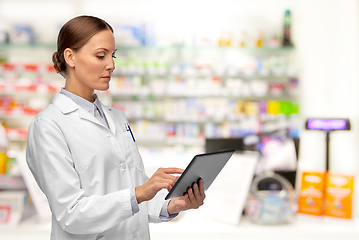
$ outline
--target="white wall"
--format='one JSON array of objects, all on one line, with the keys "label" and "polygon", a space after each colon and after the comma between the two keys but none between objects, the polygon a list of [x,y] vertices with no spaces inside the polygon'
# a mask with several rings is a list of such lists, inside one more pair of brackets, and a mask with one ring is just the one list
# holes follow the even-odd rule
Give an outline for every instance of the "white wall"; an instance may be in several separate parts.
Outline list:
[{"label": "white wall", "polygon": [[[283,23],[283,14],[286,9],[291,9],[293,26],[293,39],[297,49],[300,74],[301,94],[300,98],[303,127],[306,119],[310,117],[350,117],[353,129],[349,132],[335,132],[331,134],[331,146],[330,150],[332,170],[345,173],[359,173],[358,159],[359,131],[358,123],[359,110],[356,106],[359,101],[359,69],[358,0],[254,0],[214,0],[210,1],[196,0],[169,1],[161,0],[128,0],[80,1],[10,0],[0,0],[0,24],[7,25],[14,23],[31,23],[35,25],[39,35],[47,41],[55,41],[58,29],[65,22],[74,16],[82,14],[94,15],[103,18],[113,25],[121,23],[136,23],[149,22],[155,24],[159,31],[169,31],[179,34],[186,34],[195,32],[216,33],[222,30],[233,30],[244,29],[255,31],[259,29],[266,31],[281,31]],[[299,158],[299,170],[324,170],[325,158],[325,133],[302,130],[301,135],[301,142]],[[356,196],[359,196],[359,182],[356,180]],[[359,216],[359,207],[356,212]]]},{"label": "white wall", "polygon": [[[352,130],[348,131],[333,132],[330,136],[330,170],[348,174],[358,174],[358,138],[359,134],[358,123],[359,110],[356,106],[359,102],[359,96],[357,92],[359,87],[358,59],[359,55],[358,46],[359,41],[358,28],[358,1],[350,0],[348,1],[317,1],[300,4],[301,15],[297,17],[300,22],[296,30],[298,34],[297,39],[298,49],[301,65],[301,112],[303,128],[306,118],[328,118],[332,117],[343,118],[350,118]],[[299,157],[299,170],[325,171],[325,132],[302,130],[301,135],[301,141]],[[355,184],[355,212],[357,216],[359,212],[358,204],[359,182],[357,177]]]},{"label": "white wall", "polygon": [[[302,33],[297,37],[298,45],[298,51],[302,65],[301,80],[302,93],[301,98],[301,114],[304,120],[310,117],[349,117],[352,122],[352,132],[335,132],[331,134],[331,166],[338,171],[353,171],[356,165],[355,158],[358,154],[355,148],[358,132],[356,124],[359,112],[355,107],[359,99],[356,92],[359,86],[357,64],[358,66],[358,6],[357,1],[348,1],[315,1],[319,2],[326,2],[322,6],[310,7],[311,4],[306,7],[305,14],[301,15],[301,24],[296,30]],[[320,143],[325,141],[325,134],[319,132],[303,131],[301,136],[303,139],[300,152],[303,165],[318,169],[324,169],[325,157],[325,145]],[[306,149],[314,148],[311,152]]]}]

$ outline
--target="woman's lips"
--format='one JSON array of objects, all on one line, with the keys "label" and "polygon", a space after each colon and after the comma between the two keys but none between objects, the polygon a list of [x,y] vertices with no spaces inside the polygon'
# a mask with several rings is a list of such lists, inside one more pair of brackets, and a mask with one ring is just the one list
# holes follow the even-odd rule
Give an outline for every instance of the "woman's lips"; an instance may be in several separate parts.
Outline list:
[{"label": "woman's lips", "polygon": [[111,76],[106,76],[102,77],[103,79],[107,80],[111,80]]}]

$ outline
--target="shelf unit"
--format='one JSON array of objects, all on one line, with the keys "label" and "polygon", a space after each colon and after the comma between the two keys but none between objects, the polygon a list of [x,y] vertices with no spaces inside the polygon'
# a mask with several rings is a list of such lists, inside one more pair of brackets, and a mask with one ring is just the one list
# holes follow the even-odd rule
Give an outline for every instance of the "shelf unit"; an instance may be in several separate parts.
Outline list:
[{"label": "shelf unit", "polygon": [[[178,146],[204,148],[205,137],[236,137],[248,134],[274,130],[278,128],[291,128],[293,134],[297,134],[296,118],[298,118],[298,74],[292,70],[297,67],[295,63],[295,51],[294,47],[268,48],[253,48],[206,46],[117,46],[116,66],[109,91],[98,93],[104,103],[123,110],[129,119],[140,146],[147,147],[165,147]],[[50,57],[57,47],[53,44],[38,43],[33,45],[19,44],[0,44],[0,77],[3,81],[0,85],[0,119],[11,131],[13,136],[16,128],[23,132],[33,117],[51,101],[54,93],[58,92],[64,81],[51,66]],[[20,144],[25,143],[24,138],[11,137],[10,141]],[[31,59],[31,52],[42,53]]]}]

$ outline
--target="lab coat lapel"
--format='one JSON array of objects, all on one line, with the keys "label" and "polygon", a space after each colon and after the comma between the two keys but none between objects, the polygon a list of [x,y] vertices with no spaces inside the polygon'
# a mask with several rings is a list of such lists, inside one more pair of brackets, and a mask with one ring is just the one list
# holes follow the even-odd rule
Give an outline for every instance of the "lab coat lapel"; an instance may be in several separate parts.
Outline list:
[{"label": "lab coat lapel", "polygon": [[102,127],[106,128],[107,129],[102,123],[87,111],[85,109],[81,108],[79,108],[79,117],[86,120],[90,121],[101,126]]},{"label": "lab coat lapel", "polygon": [[105,115],[110,129],[115,136],[116,132],[116,129],[114,120],[113,115],[111,112],[111,108],[110,108],[107,106],[105,106],[101,103],[103,111]]}]

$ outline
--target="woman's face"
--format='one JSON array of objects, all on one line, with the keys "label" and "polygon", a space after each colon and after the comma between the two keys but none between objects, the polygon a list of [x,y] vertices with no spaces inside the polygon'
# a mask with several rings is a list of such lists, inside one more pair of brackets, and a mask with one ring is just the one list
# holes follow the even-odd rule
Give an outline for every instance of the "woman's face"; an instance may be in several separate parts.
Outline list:
[{"label": "woman's face", "polygon": [[107,90],[109,87],[109,82],[111,78],[111,75],[115,67],[113,59],[116,51],[116,47],[113,34],[110,30],[103,30],[94,35],[86,44],[77,51],[74,51],[73,61],[74,65],[73,72],[75,78],[82,87],[91,91],[96,90]]}]

